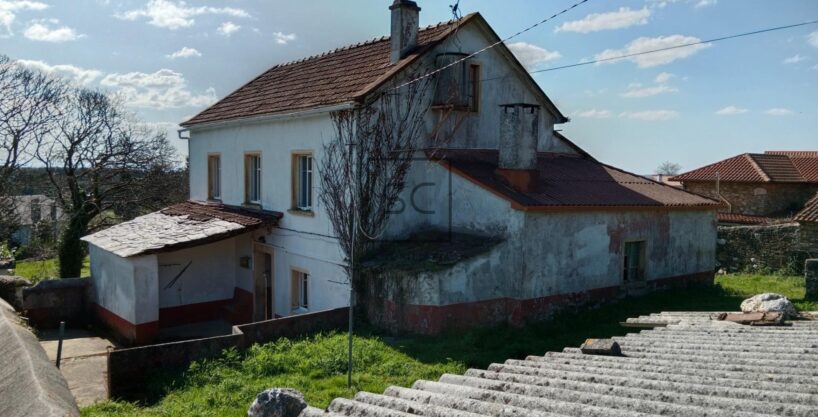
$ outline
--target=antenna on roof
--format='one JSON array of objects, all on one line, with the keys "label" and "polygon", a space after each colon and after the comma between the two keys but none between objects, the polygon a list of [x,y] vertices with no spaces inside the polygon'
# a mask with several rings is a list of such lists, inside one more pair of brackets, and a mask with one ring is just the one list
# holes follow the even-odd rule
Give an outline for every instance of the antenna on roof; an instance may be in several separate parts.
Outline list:
[{"label": "antenna on roof", "polygon": [[459,20],[462,16],[461,12],[459,8],[459,4],[460,0],[456,0],[455,4],[449,6],[453,15],[453,19],[455,20]]}]

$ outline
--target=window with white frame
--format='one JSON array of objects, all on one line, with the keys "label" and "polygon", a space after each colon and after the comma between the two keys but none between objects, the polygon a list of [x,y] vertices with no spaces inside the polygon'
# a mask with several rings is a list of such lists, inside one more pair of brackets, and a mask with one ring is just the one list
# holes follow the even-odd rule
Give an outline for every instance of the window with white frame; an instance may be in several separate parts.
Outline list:
[{"label": "window with white frame", "polygon": [[309,305],[309,290],[308,292],[309,284],[309,274],[303,271],[296,270],[292,270],[291,283],[291,306],[292,310],[307,309]]},{"label": "window with white frame", "polygon": [[261,181],[262,173],[261,154],[247,154],[245,157],[245,198],[247,203],[260,204],[261,202]]},{"label": "window with white frame", "polygon": [[298,154],[293,156],[295,160],[294,191],[294,208],[305,211],[312,211],[312,196],[313,174],[313,158],[311,154]]},{"label": "window with white frame", "polygon": [[208,199],[215,200],[221,200],[221,174],[220,155],[208,155]]}]

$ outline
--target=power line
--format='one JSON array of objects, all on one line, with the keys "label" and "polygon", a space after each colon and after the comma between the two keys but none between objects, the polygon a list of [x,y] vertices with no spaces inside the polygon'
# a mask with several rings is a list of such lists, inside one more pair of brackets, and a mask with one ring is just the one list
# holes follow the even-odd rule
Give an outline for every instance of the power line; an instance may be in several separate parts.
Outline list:
[{"label": "power line", "polygon": [[447,65],[408,81],[393,88],[395,90],[399,89],[432,76],[449,68],[459,64],[477,55],[504,43],[545,23],[568,12],[573,9],[589,1],[590,0],[581,0],[555,14],[521,30],[507,37],[485,47],[462,58]]},{"label": "power line", "polygon": [[804,26],[818,23],[818,20],[764,29],[705,40],[651,50],[621,55],[619,56],[599,59],[590,61],[586,61],[562,66],[548,68],[539,70],[529,71],[532,74],[552,71],[569,68],[611,61],[617,60],[653,53],[699,45],[748,36],[781,30]]}]

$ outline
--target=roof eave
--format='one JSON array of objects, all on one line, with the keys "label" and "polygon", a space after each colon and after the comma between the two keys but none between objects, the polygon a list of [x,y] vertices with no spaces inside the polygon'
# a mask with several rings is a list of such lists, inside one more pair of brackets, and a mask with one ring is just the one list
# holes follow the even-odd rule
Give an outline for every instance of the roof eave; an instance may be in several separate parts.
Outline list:
[{"label": "roof eave", "polygon": [[313,116],[324,113],[330,113],[336,111],[351,109],[358,104],[354,101],[346,101],[336,104],[313,107],[309,107],[295,111],[283,113],[272,113],[246,117],[239,117],[235,118],[196,123],[185,122],[179,126],[189,130],[200,130],[227,127],[234,125],[241,125],[262,123]]}]

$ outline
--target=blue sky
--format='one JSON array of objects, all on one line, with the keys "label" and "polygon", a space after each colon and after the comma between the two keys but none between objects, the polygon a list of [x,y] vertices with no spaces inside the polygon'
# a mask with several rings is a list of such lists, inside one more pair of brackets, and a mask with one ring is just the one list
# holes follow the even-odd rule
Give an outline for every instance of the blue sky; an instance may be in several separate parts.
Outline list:
[{"label": "blue sky", "polygon": [[[264,1],[258,0],[201,1],[147,0],[0,0],[0,52],[40,69],[69,76],[86,85],[120,91],[127,99],[132,109],[148,121],[173,131],[175,125],[273,65],[389,33],[389,1],[357,0]],[[562,126],[563,132],[601,160],[638,173],[650,173],[661,161],[670,160],[690,169],[739,153],[789,149],[818,149],[818,24],[799,28],[721,42],[643,58],[536,74],[534,78],[572,121]],[[818,19],[818,0],[591,0],[561,17],[508,42],[532,70],[689,41]],[[524,1],[461,0],[462,12],[480,11],[503,38],[575,2],[575,0]],[[450,1],[420,0],[422,26],[451,18]],[[176,139],[175,144],[184,152],[186,144]]]}]

